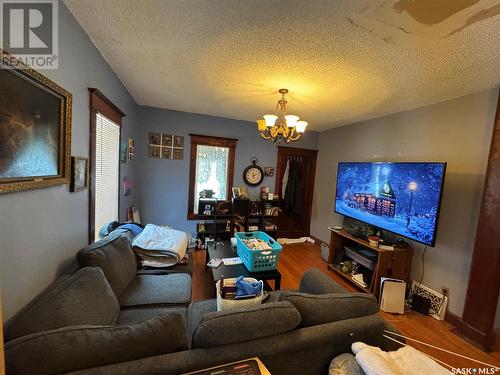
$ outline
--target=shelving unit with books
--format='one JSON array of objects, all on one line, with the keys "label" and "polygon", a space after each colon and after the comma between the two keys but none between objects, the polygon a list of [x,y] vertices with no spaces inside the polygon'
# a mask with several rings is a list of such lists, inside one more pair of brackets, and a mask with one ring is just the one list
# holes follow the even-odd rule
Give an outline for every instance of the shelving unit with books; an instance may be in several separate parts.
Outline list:
[{"label": "shelving unit with books", "polygon": [[233,201],[233,205],[234,223],[233,232],[249,232],[258,230],[265,232],[273,238],[277,238],[278,233],[279,199],[267,200],[254,200],[235,198]]},{"label": "shelving unit with books", "polygon": [[204,214],[198,215],[203,218],[197,224],[197,238],[204,242],[206,238],[211,238],[214,240],[228,240],[231,236],[233,232],[234,222],[234,218],[231,201],[222,201],[214,200],[209,205],[207,202],[206,206],[213,205],[213,208],[210,209],[210,214]]}]

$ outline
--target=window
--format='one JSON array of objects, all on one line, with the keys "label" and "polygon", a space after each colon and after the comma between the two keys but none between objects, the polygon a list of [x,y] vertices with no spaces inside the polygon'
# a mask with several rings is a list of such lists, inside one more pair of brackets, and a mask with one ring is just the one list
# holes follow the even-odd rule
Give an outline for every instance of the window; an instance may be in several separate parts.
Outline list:
[{"label": "window", "polygon": [[95,218],[94,241],[99,240],[99,230],[107,223],[113,221],[118,220],[119,180],[119,170],[120,126],[98,112],[96,115],[95,150],[95,165],[94,169],[95,177]]},{"label": "window", "polygon": [[188,219],[196,219],[203,213],[198,210],[200,195],[203,191],[208,192],[213,199],[224,200],[230,199],[233,180],[234,168],[234,158],[235,148],[237,140],[225,138],[204,136],[191,134],[191,150],[190,173]]},{"label": "window", "polygon": [[90,127],[91,132],[90,141],[90,164],[89,169],[90,173],[89,204],[89,242],[99,241],[99,232],[106,223],[119,219],[119,196],[120,166],[119,162],[120,146],[120,135],[122,119],[125,115],[97,89],[89,89],[90,97],[91,122]]}]

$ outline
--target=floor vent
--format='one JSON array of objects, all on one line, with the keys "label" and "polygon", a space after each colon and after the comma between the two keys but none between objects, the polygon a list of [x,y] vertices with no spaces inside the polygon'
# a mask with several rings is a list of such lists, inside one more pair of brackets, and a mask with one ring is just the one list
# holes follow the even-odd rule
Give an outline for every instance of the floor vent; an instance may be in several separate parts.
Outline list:
[{"label": "floor vent", "polygon": [[444,320],[444,318],[448,301],[448,297],[417,282],[414,279],[412,282],[412,295],[417,294],[423,297],[430,299],[431,305],[429,315],[438,320]]}]

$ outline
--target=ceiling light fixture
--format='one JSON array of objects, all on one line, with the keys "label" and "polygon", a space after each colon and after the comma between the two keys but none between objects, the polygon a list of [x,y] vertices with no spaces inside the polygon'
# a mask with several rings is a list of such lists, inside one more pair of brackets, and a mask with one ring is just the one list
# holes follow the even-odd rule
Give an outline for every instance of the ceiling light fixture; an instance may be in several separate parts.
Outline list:
[{"label": "ceiling light fixture", "polygon": [[283,88],[278,91],[283,96],[278,101],[275,114],[274,115],[268,114],[264,115],[262,119],[257,120],[259,134],[264,139],[274,142],[280,142],[283,140],[287,143],[299,140],[304,132],[308,124],[306,121],[299,120],[299,116],[293,115],[287,115],[286,110],[287,101],[284,94],[288,94],[288,90]]}]

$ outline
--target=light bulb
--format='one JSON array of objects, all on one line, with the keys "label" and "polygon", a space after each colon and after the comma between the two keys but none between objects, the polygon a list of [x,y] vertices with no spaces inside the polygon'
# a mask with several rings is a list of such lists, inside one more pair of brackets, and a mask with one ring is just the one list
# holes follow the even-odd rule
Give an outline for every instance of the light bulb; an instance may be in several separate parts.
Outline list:
[{"label": "light bulb", "polygon": [[278,117],[275,115],[264,115],[263,117],[265,121],[267,127],[273,127]]},{"label": "light bulb", "polygon": [[266,129],[266,124],[265,120],[261,119],[260,119],[256,121],[258,125],[258,130],[261,131],[265,131]]},{"label": "light bulb", "polygon": [[287,125],[287,127],[295,127],[298,120],[299,120],[299,116],[293,115],[286,115],[285,117]]},{"label": "light bulb", "polygon": [[300,120],[302,121],[297,121],[295,126],[298,133],[304,133],[306,128],[308,124],[306,121]]}]

